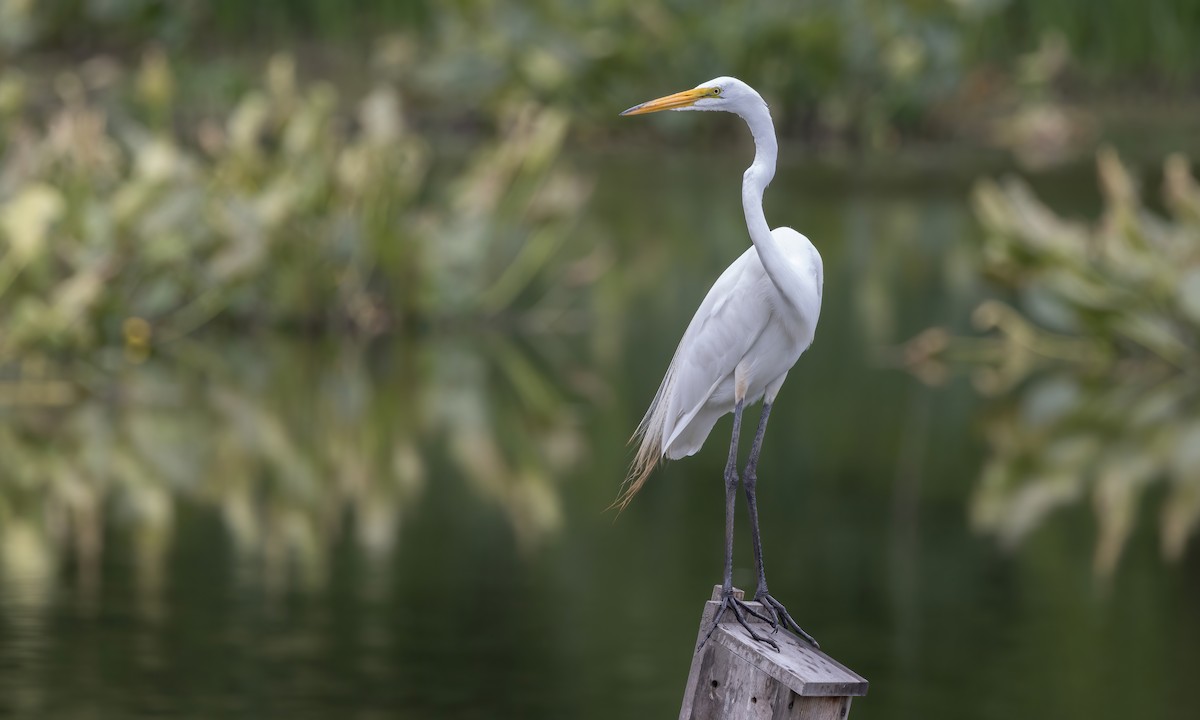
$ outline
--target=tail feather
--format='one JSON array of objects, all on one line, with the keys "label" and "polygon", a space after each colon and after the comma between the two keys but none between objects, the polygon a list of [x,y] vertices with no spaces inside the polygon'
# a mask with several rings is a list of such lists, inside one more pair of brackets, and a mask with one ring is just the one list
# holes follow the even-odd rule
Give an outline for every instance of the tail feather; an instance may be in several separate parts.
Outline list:
[{"label": "tail feather", "polygon": [[617,508],[618,513],[624,510],[645,484],[652,473],[664,456],[663,441],[669,402],[674,383],[674,362],[673,360],[648,410],[631,438],[630,443],[638,446],[629,471],[618,496],[608,509]]}]

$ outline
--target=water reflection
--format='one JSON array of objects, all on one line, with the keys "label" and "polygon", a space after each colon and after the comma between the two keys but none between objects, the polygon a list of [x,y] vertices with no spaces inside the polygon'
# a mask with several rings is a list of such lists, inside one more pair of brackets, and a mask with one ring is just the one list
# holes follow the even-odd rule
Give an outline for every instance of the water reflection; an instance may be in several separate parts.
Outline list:
[{"label": "water reflection", "polygon": [[565,383],[535,367],[530,351],[501,335],[470,339],[451,337],[373,347],[351,341],[318,346],[294,340],[205,338],[124,373],[115,383],[69,407],[22,411],[0,427],[0,451],[6,459],[0,490],[0,571],[12,601],[21,607],[45,604],[62,563],[75,567],[83,595],[95,593],[107,535],[126,538],[139,586],[150,605],[160,585],[181,501],[211,507],[219,513],[239,562],[277,592],[293,585],[317,589],[328,581],[332,548],[345,537],[366,557],[386,558],[397,543],[401,526],[418,508],[431,477],[429,454],[443,446],[450,465],[437,473],[442,482],[464,480],[478,498],[501,508],[521,544],[530,546],[562,524],[557,482],[584,454],[578,424]]},{"label": "water reflection", "polygon": [[[604,513],[625,470],[624,444],[691,313],[713,278],[745,244],[736,189],[737,168],[706,156],[703,161],[653,166],[608,157],[579,244],[611,236],[620,270],[593,280],[583,335],[530,337],[501,326],[432,333],[373,344],[208,334],[161,348],[140,366],[102,357],[113,378],[85,372],[74,406],[9,409],[0,428],[1,453],[0,712],[21,716],[386,717],[659,717],[675,712],[695,637],[696,603],[720,577],[723,450],[718,443],[685,462],[670,464],[618,520]],[[971,532],[964,511],[985,452],[975,441],[980,400],[965,384],[931,391],[888,366],[876,348],[976,306],[974,276],[938,265],[976,230],[956,192],[846,188],[783,166],[775,185],[778,221],[804,228],[826,257],[827,296],[820,332],[781,396],[760,467],[763,523],[774,585],[836,656],[872,679],[872,695],[855,706],[855,717],[1126,717],[1140,710],[1182,720],[1199,648],[1194,573],[1165,573],[1135,529],[1121,569],[1129,579],[1097,598],[1086,565],[1092,530],[1068,519],[1046,525],[1011,556]],[[734,582],[754,582],[749,549],[742,533],[735,551]],[[5,380],[47,382],[55,373],[29,366]]]}]

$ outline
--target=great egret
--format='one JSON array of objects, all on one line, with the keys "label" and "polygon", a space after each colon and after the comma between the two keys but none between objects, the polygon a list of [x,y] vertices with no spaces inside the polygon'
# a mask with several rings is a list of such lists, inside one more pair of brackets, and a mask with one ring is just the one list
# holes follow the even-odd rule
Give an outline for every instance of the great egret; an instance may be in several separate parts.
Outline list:
[{"label": "great egret", "polygon": [[[824,268],[819,253],[808,239],[791,228],[768,228],[761,199],[776,170],[777,140],[767,104],[752,87],[733,77],[719,77],[694,88],[636,105],[620,115],[635,115],[666,110],[726,111],[739,115],[749,126],[756,148],[754,160],[743,176],[742,203],[752,245],[721,274],[702,302],[686,330],[653,401],[635,433],[637,453],[616,505],[623,509],[642,487],[661,458],[678,459],[698,452],[717,420],[731,411],[734,416],[730,450],[724,474],[726,496],[725,561],[721,606],[706,641],[728,608],[754,639],[779,649],[775,641],[756,632],[745,620],[748,612],[778,628],[781,622],[816,647],[817,643],[794,620],[783,605],[769,594],[764,568],[756,499],[756,468],[770,409],[789,371],[813,341],[821,304]],[[738,476],[736,465],[743,407],[763,399],[759,423],[744,473],[744,488],[748,505],[758,584],[754,597],[771,616],[767,618],[734,597],[732,586],[732,553],[735,505]]]}]

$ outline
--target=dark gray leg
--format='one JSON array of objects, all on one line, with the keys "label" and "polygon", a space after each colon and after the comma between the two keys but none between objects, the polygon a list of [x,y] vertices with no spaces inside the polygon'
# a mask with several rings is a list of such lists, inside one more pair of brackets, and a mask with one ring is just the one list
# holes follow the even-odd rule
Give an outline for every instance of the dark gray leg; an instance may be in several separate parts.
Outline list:
[{"label": "dark gray leg", "polygon": [[754,554],[759,585],[753,598],[773,615],[772,626],[777,628],[781,620],[786,628],[794,632],[815,647],[819,647],[815,639],[798,625],[783,605],[773,598],[769,593],[765,574],[756,498],[756,470],[762,442],[771,408],[771,404],[764,401],[759,423],[746,468],[744,479],[744,488],[748,505]]},{"label": "dark gray leg", "polygon": [[734,528],[736,493],[739,479],[736,468],[743,406],[743,401],[738,401],[735,405],[732,434],[729,454],[724,474],[724,482],[726,495],[725,514],[726,518],[725,533],[725,559],[723,585],[723,592],[729,595],[732,591],[732,572]]},{"label": "dark gray leg", "polygon": [[771,408],[771,403],[764,402],[757,431],[752,446],[745,473],[744,489],[748,504],[752,538],[758,581],[758,594],[766,594],[766,583],[756,500],[756,472],[758,459],[764,434]]},{"label": "dark gray leg", "polygon": [[736,493],[739,480],[736,468],[743,404],[740,399],[735,405],[730,451],[724,475],[726,506],[725,559],[721,605],[715,617],[713,625],[698,647],[703,646],[719,624],[725,610],[731,608],[739,622],[756,641],[768,643],[778,651],[778,646],[774,641],[757,633],[746,620],[745,614],[748,613],[768,623],[772,620],[762,615],[734,597],[732,580],[734,524]]}]

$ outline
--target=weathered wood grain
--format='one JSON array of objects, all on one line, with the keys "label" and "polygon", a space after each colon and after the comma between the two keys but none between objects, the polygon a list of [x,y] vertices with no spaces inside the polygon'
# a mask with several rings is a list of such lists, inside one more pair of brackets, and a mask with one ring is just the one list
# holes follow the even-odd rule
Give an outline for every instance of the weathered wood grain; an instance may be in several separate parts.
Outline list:
[{"label": "weathered wood grain", "polygon": [[[729,613],[708,641],[694,656],[680,713],[680,720],[744,719],[749,720],[840,720],[848,716],[852,696],[866,695],[868,685],[866,680],[820,651],[784,631],[771,635],[780,646],[780,652],[753,640]],[[707,632],[719,607],[720,586],[703,610],[697,644]],[[764,624],[763,632],[770,632],[770,626]],[[763,624],[761,620],[750,618],[751,622]]]}]

